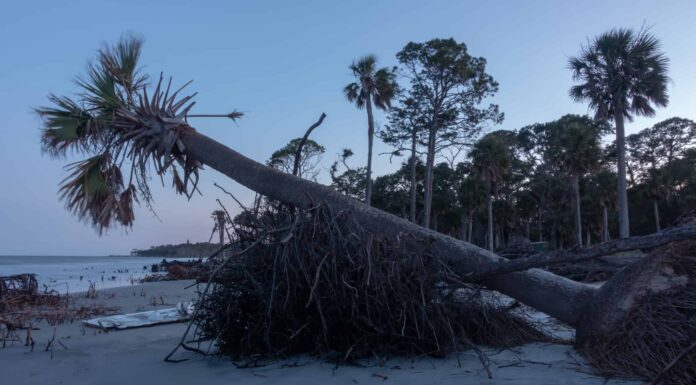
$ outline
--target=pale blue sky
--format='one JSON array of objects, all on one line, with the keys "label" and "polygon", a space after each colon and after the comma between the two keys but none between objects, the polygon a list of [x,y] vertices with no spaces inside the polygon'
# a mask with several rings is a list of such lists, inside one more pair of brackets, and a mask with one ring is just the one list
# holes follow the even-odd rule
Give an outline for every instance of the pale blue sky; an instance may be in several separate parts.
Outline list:
[{"label": "pale blue sky", "polygon": [[[113,42],[125,31],[137,32],[146,39],[143,61],[146,72],[155,75],[162,71],[181,82],[194,78],[191,90],[199,91],[197,113],[225,112],[235,108],[247,114],[239,123],[200,121],[197,129],[259,161],[265,161],[273,151],[301,133],[324,111],[329,117],[312,137],[327,148],[326,168],[344,146],[356,152],[355,163],[363,163],[367,139],[365,114],[346,103],[340,90],[351,80],[347,67],[353,59],[368,53],[376,54],[383,65],[396,65],[395,54],[408,42],[449,36],[467,44],[471,54],[488,59],[488,71],[501,85],[495,100],[507,117],[500,128],[513,129],[532,123],[551,120],[567,113],[586,113],[586,106],[572,102],[566,94],[572,82],[566,63],[585,40],[613,27],[638,28],[645,22],[660,39],[671,61],[670,105],[651,119],[639,119],[627,126],[630,133],[672,115],[696,119],[696,2],[692,1],[319,1],[115,1],[29,1],[4,3],[0,19],[0,162],[4,169],[0,194],[0,254],[29,254],[88,255],[119,254],[154,244],[207,240],[212,224],[208,214],[216,207],[215,198],[225,198],[211,185],[217,181],[248,201],[252,193],[209,169],[202,173],[202,195],[188,202],[168,189],[155,188],[157,219],[143,207],[136,212],[136,225],[126,233],[118,228],[99,238],[94,230],[65,211],[56,194],[66,161],[56,161],[39,153],[39,120],[30,110],[45,103],[48,92],[64,94],[74,90],[71,78],[82,72],[96,49],[104,42]],[[398,166],[382,156],[376,160],[376,175],[384,174]],[[377,143],[377,153],[388,150],[383,144]]]}]

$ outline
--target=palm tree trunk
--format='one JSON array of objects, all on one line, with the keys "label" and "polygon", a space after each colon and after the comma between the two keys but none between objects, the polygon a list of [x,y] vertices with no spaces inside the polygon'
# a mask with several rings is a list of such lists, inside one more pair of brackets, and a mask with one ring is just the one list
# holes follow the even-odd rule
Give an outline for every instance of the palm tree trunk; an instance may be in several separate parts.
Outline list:
[{"label": "palm tree trunk", "polygon": [[487,246],[489,251],[492,252],[494,251],[494,245],[493,222],[492,197],[492,184],[489,180],[487,183],[487,196],[486,200],[487,210],[487,219],[488,223],[487,240]]},{"label": "palm tree trunk", "polygon": [[410,221],[413,223],[417,223],[416,214],[417,206],[416,208],[417,202],[416,167],[416,163],[417,157],[416,153],[417,137],[417,133],[414,127],[411,134],[411,156],[410,173],[411,171],[410,180],[410,200],[411,204],[410,211]]},{"label": "palm tree trunk", "polygon": [[628,201],[627,194],[626,171],[625,146],[624,118],[621,108],[617,108],[614,117],[616,128],[617,155],[618,157],[617,167],[618,179],[618,196],[619,218],[619,234],[620,238],[629,238],[629,224]]},{"label": "palm tree trunk", "polygon": [[538,236],[539,242],[543,242],[542,215],[542,211],[541,204],[539,204],[538,207],[538,222],[539,238]]},{"label": "palm tree trunk", "polygon": [[462,208],[460,215],[459,240],[460,239],[466,242],[467,238],[466,236],[467,234],[467,228],[468,220],[466,215],[466,211]]},{"label": "palm tree trunk", "polygon": [[[407,233],[432,240],[433,251],[439,254],[459,275],[479,271],[505,259],[473,245],[419,226],[399,217],[368,206],[354,199],[349,198],[327,186],[299,178],[256,162],[221,144],[197,132],[182,133],[181,138],[188,155],[238,182],[248,188],[271,199],[302,208],[307,208],[322,201],[334,210],[345,210],[351,212],[356,221],[367,230],[391,236]],[[486,278],[483,283],[490,288],[501,292],[573,326],[578,326],[587,305],[591,302],[597,292],[596,288],[538,269],[529,270]]]},{"label": "palm tree trunk", "polygon": [[468,233],[467,242],[471,243],[472,242],[473,228],[473,211],[471,210],[470,209],[469,214],[468,229]]},{"label": "palm tree trunk", "polygon": [[424,213],[423,224],[425,228],[430,228],[432,201],[433,179],[433,173],[435,153],[435,140],[436,130],[432,127],[429,131],[427,155],[426,160],[425,192],[424,197]]},{"label": "palm tree trunk", "polygon": [[656,232],[657,232],[661,231],[660,220],[658,203],[657,199],[653,199],[653,207],[655,222],[656,228]]},{"label": "palm tree trunk", "polygon": [[609,238],[608,217],[608,211],[607,206],[602,206],[603,224],[603,230],[602,228],[603,233],[603,237],[602,241],[604,242],[608,242],[610,237]]},{"label": "palm tree trunk", "polygon": [[372,156],[374,133],[374,123],[372,107],[372,102],[371,95],[368,93],[366,100],[366,106],[368,118],[368,155],[366,175],[366,180],[365,203],[369,206],[371,205],[372,185]]},{"label": "palm tree trunk", "polygon": [[572,178],[573,195],[575,214],[575,224],[577,244],[582,247],[583,241],[582,231],[581,224],[581,214],[579,186],[579,176],[575,174]]},{"label": "palm tree trunk", "polygon": [[525,235],[527,239],[530,239],[530,225],[531,219],[528,219],[526,222],[525,231]]}]

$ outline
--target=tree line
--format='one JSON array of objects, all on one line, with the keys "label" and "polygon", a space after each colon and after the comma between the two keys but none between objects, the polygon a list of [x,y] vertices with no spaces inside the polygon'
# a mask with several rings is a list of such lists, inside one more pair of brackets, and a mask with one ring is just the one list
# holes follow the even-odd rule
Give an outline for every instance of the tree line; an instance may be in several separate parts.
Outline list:
[{"label": "tree line", "polygon": [[[667,106],[668,61],[657,39],[646,30],[615,29],[603,34],[582,47],[579,55],[569,60],[568,66],[576,83],[568,92],[572,100],[587,102],[595,116],[565,115],[552,122],[534,124],[514,130],[492,130],[505,119],[497,105],[486,102],[498,91],[498,83],[486,71],[486,59],[470,55],[465,44],[449,39],[435,39],[422,43],[408,43],[396,56],[400,66],[379,68],[376,57],[370,54],[349,65],[355,80],[344,88],[346,99],[367,112],[368,158],[365,167],[350,166],[351,149],[345,149],[329,170],[333,187],[342,193],[435,230],[493,249],[504,246],[511,236],[519,235],[560,248],[629,237],[629,227],[635,234],[645,234],[668,224],[684,211],[696,208],[696,148],[696,125],[686,118],[672,118],[625,137],[624,120],[639,116],[654,116],[656,107]],[[394,148],[391,156],[405,156],[407,160],[393,173],[373,178],[372,173],[373,141],[375,136]],[[312,141],[302,150],[301,175],[314,180],[324,147]],[[273,155],[267,164],[288,171],[299,140],[295,139]],[[387,112],[388,123],[380,131],[375,128],[373,107]],[[602,144],[609,135],[615,135],[613,142]]]}]

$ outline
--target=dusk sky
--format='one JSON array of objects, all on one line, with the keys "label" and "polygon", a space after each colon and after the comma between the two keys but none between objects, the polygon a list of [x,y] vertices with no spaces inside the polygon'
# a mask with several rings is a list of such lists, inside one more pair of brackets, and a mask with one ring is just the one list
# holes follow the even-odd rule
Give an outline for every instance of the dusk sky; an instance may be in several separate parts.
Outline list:
[{"label": "dusk sky", "polygon": [[[675,115],[696,120],[696,1],[403,1],[134,1],[54,1],[7,1],[0,14],[0,162],[4,172],[0,194],[0,255],[99,255],[128,253],[132,248],[145,248],[155,244],[207,241],[213,224],[209,213],[218,207],[215,198],[221,198],[233,212],[239,209],[212,185],[216,181],[245,201],[250,201],[254,194],[213,170],[202,171],[201,194],[189,201],[153,181],[156,217],[143,206],[136,211],[136,222],[131,230],[113,229],[100,237],[95,230],[66,211],[56,192],[65,174],[63,166],[74,159],[57,160],[41,154],[39,140],[40,121],[32,109],[46,104],[48,93],[69,95],[76,90],[72,79],[83,72],[101,44],[114,42],[126,31],[144,37],[143,72],[156,76],[162,71],[180,84],[193,79],[190,90],[199,92],[195,113],[223,113],[236,109],[246,114],[240,122],[199,120],[192,123],[200,131],[258,161],[266,161],[272,152],[298,136],[325,111],[328,117],[312,138],[327,148],[320,181],[327,182],[329,167],[343,147],[355,150],[354,166],[365,164],[367,133],[365,112],[346,102],[341,89],[352,80],[347,65],[364,54],[376,54],[383,66],[397,65],[395,54],[409,41],[422,42],[432,38],[453,38],[467,44],[470,54],[487,58],[487,70],[500,84],[500,92],[492,99],[506,115],[501,129],[516,129],[532,123],[550,121],[568,113],[587,114],[587,105],[571,101],[567,91],[573,83],[566,63],[588,39],[615,27],[640,28],[645,23],[660,40],[670,61],[670,104],[651,119],[639,119],[627,124],[628,134]],[[375,176],[393,171],[402,160],[376,157]],[[377,141],[375,153],[389,151],[385,145]],[[384,113],[378,113],[377,120],[386,123]]]}]

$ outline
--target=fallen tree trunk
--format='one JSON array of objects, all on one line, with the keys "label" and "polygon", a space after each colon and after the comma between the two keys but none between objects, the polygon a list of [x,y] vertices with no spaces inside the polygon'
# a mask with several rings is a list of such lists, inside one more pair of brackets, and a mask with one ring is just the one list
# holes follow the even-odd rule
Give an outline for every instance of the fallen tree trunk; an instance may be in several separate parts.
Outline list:
[{"label": "fallen tree trunk", "polygon": [[[473,245],[422,227],[343,195],[327,186],[299,178],[261,164],[195,131],[182,133],[181,139],[185,146],[187,154],[258,193],[292,206],[307,208],[320,201],[324,202],[335,211],[350,210],[357,221],[367,230],[397,237],[409,234],[432,241],[433,248],[446,259],[457,272],[464,275],[488,269],[492,264],[507,261],[495,254]],[[483,283],[490,288],[499,291],[552,316],[572,326],[576,326],[586,307],[596,293],[596,288],[538,269],[531,269],[526,271],[494,276],[484,279]]]},{"label": "fallen tree trunk", "polygon": [[586,261],[620,252],[636,250],[650,250],[666,244],[679,241],[696,239],[696,224],[687,226],[670,228],[654,234],[621,239],[596,245],[586,248],[577,248],[538,254],[513,260],[502,261],[472,275],[471,279],[478,280],[495,275],[507,274],[513,272],[565,263],[572,263]]}]

